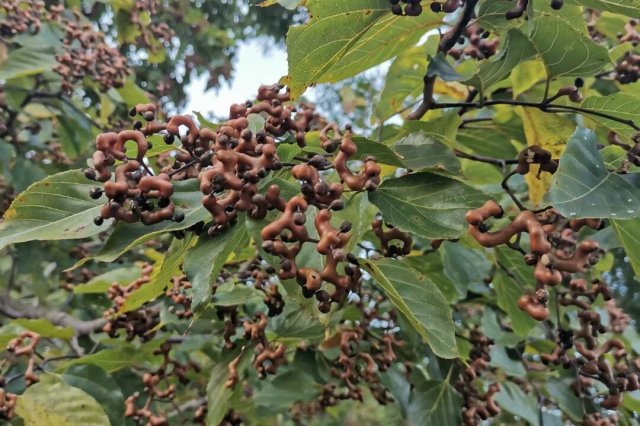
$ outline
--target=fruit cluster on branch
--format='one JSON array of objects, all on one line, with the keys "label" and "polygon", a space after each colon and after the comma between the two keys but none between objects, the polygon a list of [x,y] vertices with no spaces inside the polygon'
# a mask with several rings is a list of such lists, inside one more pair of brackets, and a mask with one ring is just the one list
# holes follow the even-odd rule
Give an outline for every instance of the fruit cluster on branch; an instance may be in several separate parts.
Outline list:
[{"label": "fruit cluster on branch", "polygon": [[522,211],[508,224],[497,231],[490,232],[486,222],[490,218],[501,218],[504,213],[501,207],[494,201],[490,200],[480,208],[468,212],[469,234],[484,247],[496,247],[502,245],[509,245],[514,236],[519,242],[522,232],[529,235],[530,251],[524,255],[528,265],[535,265],[534,274],[536,282],[535,295],[528,294],[521,297],[518,302],[518,306],[536,320],[541,321],[549,318],[547,286],[557,286],[570,277],[574,273],[584,273],[599,260],[599,247],[595,241],[587,240],[577,243],[575,239],[576,231],[586,224],[598,227],[600,223],[572,222],[567,220],[554,210],[549,210],[536,214],[528,210]]},{"label": "fruit cluster on branch", "polygon": [[499,38],[489,38],[491,33],[481,27],[477,24],[471,24],[464,28],[462,35],[458,42],[461,47],[453,48],[447,52],[452,57],[457,60],[463,57],[468,58],[473,58],[479,60],[486,59],[496,54],[499,44]]},{"label": "fruit cluster on branch", "polygon": [[[37,333],[29,331],[24,331],[8,342],[5,349],[13,358],[26,358],[27,362],[26,369],[16,377],[23,377],[26,388],[40,381],[39,377],[35,372],[38,367],[36,360],[37,356],[36,349],[41,340],[41,336]],[[10,380],[2,376],[0,379],[0,419],[9,421],[14,418],[18,395],[7,391],[6,386]]]},{"label": "fruit cluster on branch", "polygon": [[142,268],[142,272],[141,276],[125,286],[116,282],[111,285],[107,293],[108,297],[112,302],[112,306],[104,312],[103,316],[107,319],[107,323],[103,327],[102,331],[106,333],[111,337],[118,337],[120,329],[124,329],[126,333],[126,337],[127,341],[133,341],[137,335],[142,341],[148,341],[154,338],[155,334],[155,327],[160,323],[159,314],[156,310],[149,308],[143,308],[122,313],[121,311],[129,297],[138,289],[151,281],[151,275],[153,271],[153,266],[149,264],[145,264]]},{"label": "fruit cluster on branch", "polygon": [[[640,389],[640,359],[632,359],[626,351],[624,343],[617,338],[609,338],[604,341],[597,339],[600,335],[611,332],[619,333],[624,331],[624,325],[620,324],[620,311],[615,309],[609,321],[605,322],[593,304],[600,295],[604,301],[611,301],[613,296],[612,292],[603,281],[595,280],[589,283],[584,279],[579,278],[570,281],[568,290],[560,291],[559,304],[563,306],[574,306],[578,308],[578,318],[580,326],[578,330],[559,328],[556,341],[558,347],[550,354],[542,354],[541,359],[544,364],[562,365],[566,368],[575,366],[579,375],[570,387],[578,398],[602,397],[600,404],[604,409],[615,410],[621,405],[623,393]],[[600,382],[606,389],[603,395],[594,394],[594,381]]]},{"label": "fruit cluster on branch", "polygon": [[71,93],[76,85],[85,78],[96,81],[103,92],[113,87],[121,87],[130,71],[126,60],[117,49],[108,45],[102,32],[96,31],[91,23],[83,23],[79,11],[66,11],[63,4],[47,7],[45,2],[34,0],[23,1],[17,0],[3,0],[0,4],[0,9],[7,16],[0,21],[0,35],[4,37],[11,37],[27,32],[38,33],[44,23],[54,23],[62,28],[64,32],[62,43],[63,52],[55,56],[58,63],[53,70],[62,77],[62,92]]},{"label": "fruit cluster on branch", "polygon": [[474,426],[487,419],[498,416],[501,410],[494,400],[494,396],[500,389],[499,383],[492,383],[485,392],[478,391],[475,381],[488,369],[491,358],[489,353],[490,347],[494,344],[493,340],[483,335],[480,330],[475,329],[470,331],[469,341],[472,346],[469,354],[470,362],[468,366],[462,369],[460,376],[454,385],[456,389],[463,397],[462,412],[463,422],[465,426]]},{"label": "fruit cluster on branch", "polygon": [[[278,86],[263,86],[258,89],[257,101],[231,105],[229,119],[216,129],[200,128],[189,116],[175,115],[164,122],[156,120],[156,108],[153,104],[139,105],[130,111],[132,116],[141,116],[145,123],[137,120],[133,129],[99,134],[96,140],[96,150],[92,158],[93,167],[84,171],[87,178],[104,183],[103,187],[92,188],[90,195],[98,200],[104,194],[108,199],[95,223],[99,225],[111,218],[130,223],[141,221],[145,226],[168,220],[181,222],[185,215],[178,211],[172,200],[174,181],[195,178],[199,180],[203,206],[211,213],[212,221],[196,230],[214,236],[234,224],[240,212],[246,212],[251,219],[260,220],[272,211],[278,215],[261,232],[263,250],[280,260],[280,269],[276,271],[280,279],[297,279],[306,297],[316,297],[320,310],[328,313],[332,302],[342,302],[349,291],[358,290],[361,273],[345,249],[350,238],[350,225],[347,221],[337,228],[332,225],[332,211],[344,208],[342,198],[345,186],[352,191],[375,190],[379,182],[380,169],[374,157],[365,157],[362,170],[356,173],[350,169],[349,162],[356,159],[357,150],[350,127],[343,132],[336,126],[328,124],[316,114],[310,105],[303,104],[298,108],[287,102],[289,96]],[[314,155],[291,167],[291,175],[299,181],[301,194],[286,200],[280,196],[280,186],[273,184],[260,192],[260,183],[271,172],[283,168],[277,152],[278,144],[290,138],[301,147],[305,146],[306,133],[314,128],[320,129],[320,142],[327,155]],[[160,133],[167,144],[172,144],[179,138],[182,146],[176,149],[173,163],[167,162],[156,176],[150,169],[145,158],[151,147],[147,137]],[[317,252],[325,257],[325,267],[321,270],[297,267],[296,258],[305,243],[315,244]],[[319,238],[311,238],[306,225],[306,214],[310,205],[319,209],[313,222]],[[341,182],[328,183],[321,174],[328,169],[334,169]],[[133,154],[127,154],[126,144],[133,142],[136,148]],[[251,120],[259,120],[260,128],[250,128]],[[333,292],[322,289],[323,282],[333,286]],[[271,301],[277,311],[278,300],[275,293]]]},{"label": "fruit cluster on branch", "polygon": [[[554,288],[557,297],[554,302],[557,312],[556,348],[549,354],[541,354],[540,361],[545,365],[551,364],[576,369],[578,375],[571,387],[578,398],[595,398],[604,409],[615,410],[621,405],[623,393],[636,391],[640,385],[640,363],[628,354],[622,341],[614,337],[598,338],[605,333],[622,333],[628,322],[628,316],[612,302],[613,294],[605,282],[595,278],[590,284],[584,277],[588,275],[590,268],[598,262],[601,251],[595,241],[588,239],[579,240],[580,231],[585,227],[597,230],[602,228],[603,221],[595,219],[574,219],[566,218],[553,208],[535,212],[525,209],[514,199],[521,211],[498,230],[492,231],[489,223],[490,219],[502,219],[505,214],[501,206],[491,199],[481,207],[468,212],[466,218],[469,225],[469,234],[483,247],[506,246],[521,253],[527,265],[534,266],[535,292],[521,295],[517,306],[539,322],[549,320],[550,288]],[[503,186],[507,190],[506,180],[514,174],[526,174],[531,172],[531,165],[538,164],[538,176],[543,172],[554,174],[558,167],[557,161],[553,160],[550,153],[539,147],[532,146],[519,153],[517,167],[504,179]],[[578,307],[577,318],[580,328],[576,330],[563,327],[560,311],[571,307]],[[595,415],[585,415],[584,424],[610,424],[615,418]],[[607,310],[610,314],[610,321],[604,321],[596,308],[598,298],[606,303]],[[465,415],[466,424],[475,424],[475,417],[466,414],[476,415],[476,411],[468,411]],[[528,247],[523,249],[521,242],[523,234],[528,234]],[[593,381],[601,382],[606,391],[597,391]],[[494,410],[486,409],[479,418],[484,419],[486,414],[495,415]],[[486,358],[478,357],[480,363],[486,363]]]},{"label": "fruit cluster on branch", "polygon": [[102,33],[94,30],[91,24],[81,22],[79,13],[75,12],[72,19],[60,18],[60,23],[64,29],[63,47],[64,52],[56,56],[57,64],[53,69],[63,78],[62,87],[63,92],[70,93],[77,84],[85,78],[89,78],[99,84],[100,90],[104,92],[113,87],[122,87],[127,76],[130,72],[126,60],[117,49],[108,45]]},{"label": "fruit cluster on branch", "polygon": [[137,33],[139,34],[136,38],[136,44],[138,47],[142,46],[152,52],[156,52],[170,43],[176,32],[165,22],[158,22],[147,23],[148,16],[153,17],[158,14],[160,8],[164,8],[164,4],[157,0],[135,0],[134,4],[131,10],[129,21],[136,29]]},{"label": "fruit cluster on branch", "polygon": [[[176,381],[182,386],[187,386],[190,382],[188,372],[201,373],[200,365],[192,361],[183,363],[171,357],[172,344],[165,342],[153,354],[157,356],[162,356],[162,361],[156,370],[143,373],[142,380],[144,387],[143,394],[137,392],[125,399],[125,416],[134,420],[136,424],[150,426],[164,426],[169,425],[167,415],[154,411],[153,401],[171,402],[175,398],[178,387]],[[204,424],[199,418],[198,423]],[[142,407],[140,403],[144,400]]]},{"label": "fruit cluster on branch", "polygon": [[0,9],[5,16],[0,21],[0,36],[5,37],[10,37],[27,32],[38,33],[42,25],[42,21],[57,20],[60,14],[64,9],[64,6],[54,5],[47,11],[45,1],[35,0],[2,0],[0,3]]}]

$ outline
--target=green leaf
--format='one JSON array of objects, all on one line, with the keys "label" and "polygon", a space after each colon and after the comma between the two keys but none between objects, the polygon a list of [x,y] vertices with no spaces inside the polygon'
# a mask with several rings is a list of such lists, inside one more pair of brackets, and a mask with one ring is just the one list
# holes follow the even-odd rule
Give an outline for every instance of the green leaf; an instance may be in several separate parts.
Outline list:
[{"label": "green leaf", "polygon": [[442,52],[438,52],[435,56],[429,58],[426,75],[429,77],[439,77],[443,80],[449,82],[459,81],[463,79],[463,76],[459,74],[447,60],[445,56]]},{"label": "green leaf", "polygon": [[401,258],[400,261],[408,265],[408,266],[425,275],[436,284],[450,304],[461,299],[461,295],[455,285],[447,276],[444,271],[444,265],[439,253],[430,253],[430,254],[419,256],[409,256]]},{"label": "green leaf", "polygon": [[[422,93],[423,84],[423,76],[428,64],[427,51],[432,47],[423,45],[411,48],[400,54],[396,58],[392,63],[386,75],[384,88],[381,93],[379,101],[375,105],[375,116],[380,122],[384,122],[389,118],[397,113],[405,107],[404,101],[411,96],[415,97]],[[430,39],[435,41],[435,37]]]},{"label": "green leaf", "polygon": [[560,10],[556,10],[551,6],[551,2],[535,2],[534,4],[535,14],[538,16],[543,15],[557,17],[562,19],[575,29],[582,34],[587,35],[589,34],[583,8],[575,5],[570,5],[566,2]]},{"label": "green leaf", "polygon": [[366,260],[363,265],[382,288],[394,307],[398,310],[429,345],[435,354],[443,358],[455,358],[459,356],[456,344],[453,321],[447,300],[437,286],[425,276],[408,267],[399,261],[391,259],[381,259],[376,261]]},{"label": "green leaf", "polygon": [[144,284],[132,292],[126,299],[117,314],[118,315],[137,309],[149,302],[164,294],[166,288],[171,284],[171,280],[174,276],[181,275],[181,266],[192,245],[195,235],[191,233],[183,239],[179,240],[174,238],[161,263],[158,271],[158,265],[155,266],[149,282]]},{"label": "green leaf", "polygon": [[249,114],[247,117],[249,123],[249,127],[248,127],[252,132],[255,135],[258,131],[263,129],[266,121],[264,117],[262,115],[253,113],[255,114]]},{"label": "green leaf", "polygon": [[[614,145],[609,145],[599,150],[605,164],[607,170],[614,171],[620,170],[624,162],[628,157],[628,151],[620,146]],[[628,173],[638,173],[640,169],[632,164],[629,164]]]},{"label": "green leaf", "polygon": [[610,61],[607,49],[594,43],[591,39],[572,27],[564,20],[556,16],[539,16],[535,19],[533,31],[530,38],[535,48],[542,57],[546,67],[549,78],[563,76],[593,76],[602,70]]},{"label": "green leaf", "polygon": [[495,250],[499,269],[509,273],[500,273],[496,275],[493,282],[493,286],[497,296],[497,302],[499,307],[508,314],[512,324],[513,331],[520,336],[527,336],[530,331],[536,326],[536,321],[531,318],[528,314],[518,308],[517,304],[517,300],[524,294],[527,287],[533,287],[534,281],[532,268],[525,264],[523,257],[516,252],[509,249],[499,247]]},{"label": "green leaf", "polygon": [[215,363],[211,372],[207,388],[208,411],[207,413],[206,424],[211,425],[219,425],[229,409],[229,404],[234,390],[229,388],[225,385],[229,377],[229,364],[236,356],[240,355],[241,357],[237,367],[239,377],[241,377],[244,371],[248,366],[253,354],[253,348],[244,346],[241,354],[239,350],[232,351],[228,351],[219,359]]},{"label": "green leaf", "polygon": [[505,19],[505,13],[514,7],[513,3],[507,1],[487,0],[481,0],[481,2],[478,11],[477,23],[483,28],[492,29],[501,32],[510,28],[517,24],[514,21]]},{"label": "green leaf", "polygon": [[126,223],[118,223],[100,251],[94,256],[83,259],[74,265],[74,269],[90,260],[105,262],[111,262],[127,251],[136,246],[170,232],[185,229],[198,222],[207,220],[210,216],[209,212],[202,206],[202,195],[198,188],[198,179],[191,179],[186,181],[173,182],[174,192],[172,199],[176,206],[176,210],[184,213],[185,217],[182,222],[164,221],[157,224],[148,226],[141,223],[130,224]]},{"label": "green leaf", "polygon": [[264,386],[257,391],[253,397],[255,404],[263,408],[260,412],[270,415],[276,415],[287,411],[295,402],[307,402],[312,400],[320,395],[320,386],[316,384],[311,376],[302,371],[296,370],[290,370],[280,374],[263,385]]},{"label": "green leaf", "polygon": [[381,382],[391,393],[396,402],[401,408],[403,417],[407,418],[407,414],[409,409],[409,404],[411,389],[415,386],[407,378],[405,370],[397,364],[394,364],[388,369],[380,374],[380,378]]},{"label": "green leaf", "polygon": [[511,413],[524,419],[532,425],[539,425],[538,404],[536,398],[532,393],[526,395],[516,384],[504,380],[500,382],[501,390],[495,395],[495,399],[499,406]]},{"label": "green leaf", "polygon": [[[518,152],[511,142],[514,139],[520,140],[524,139],[524,133],[519,136],[510,131],[508,127],[491,122],[489,123],[478,123],[473,128],[467,127],[461,129],[458,133],[457,142],[461,145],[469,149],[464,149],[465,152],[470,150],[475,154],[505,159],[515,158]],[[490,139],[486,136],[490,134]]]},{"label": "green leaf", "polygon": [[280,81],[290,87],[293,97],[299,96],[308,86],[318,83],[335,82],[355,75],[397,55],[417,43],[425,32],[440,25],[441,19],[426,9],[419,17],[406,18],[392,14],[387,0],[354,0],[346,2],[342,0],[308,0],[305,4],[309,12],[310,20],[303,25],[291,27],[287,35],[287,43],[289,75]]},{"label": "green leaf", "polygon": [[23,419],[26,426],[110,426],[109,419],[100,405],[94,398],[80,389],[59,381],[54,375],[52,380],[46,380],[29,387],[23,394],[18,396],[16,408],[16,413]]},{"label": "green leaf", "polygon": [[490,350],[490,365],[501,370],[508,375],[523,378],[526,376],[526,371],[521,361],[512,359],[508,354],[504,346],[493,346]]},{"label": "green leaf", "polygon": [[164,341],[156,338],[155,340],[137,347],[128,343],[116,348],[104,349],[98,352],[75,359],[60,366],[57,371],[62,372],[75,365],[95,365],[100,367],[108,373],[112,373],[119,370],[130,366],[141,365],[154,362],[160,359],[159,355],[153,354]]},{"label": "green leaf", "polygon": [[116,381],[100,367],[93,365],[79,365],[69,368],[62,376],[62,380],[68,384],[82,390],[94,398],[104,409],[112,425],[118,425],[125,424],[124,411],[124,397],[121,389]]},{"label": "green leaf", "polygon": [[[514,332],[520,336],[524,336],[535,327],[536,323],[527,313],[519,309],[517,305],[517,301],[524,293],[523,288],[515,281],[511,279],[508,275],[501,273],[497,273],[494,277],[492,284],[497,296],[497,302],[499,307],[508,314]],[[530,280],[533,281],[533,276]]]},{"label": "green leaf", "polygon": [[207,128],[213,130],[217,130],[220,126],[220,124],[215,123],[205,118],[203,114],[199,112],[195,111],[192,111],[196,116],[201,127]]},{"label": "green leaf", "polygon": [[43,337],[56,338],[67,340],[70,340],[75,334],[74,328],[68,327],[59,327],[44,318],[33,319],[19,318],[11,321],[11,323],[18,325],[24,329],[38,333]]},{"label": "green leaf", "polygon": [[480,327],[485,335],[495,341],[496,345],[502,345],[509,348],[514,347],[520,343],[523,339],[517,335],[506,330],[505,328],[499,320],[497,311],[487,306],[486,305],[482,313],[482,321]]},{"label": "green leaf", "polygon": [[486,196],[481,192],[454,179],[426,172],[421,172],[407,175],[401,178],[385,180],[376,190],[368,194],[370,201],[379,208],[385,220],[404,231],[408,231],[425,238],[434,239],[451,239],[459,237],[464,234],[467,226],[465,215],[468,210],[480,206],[486,200]]},{"label": "green leaf", "polygon": [[[72,108],[67,102],[57,101],[56,104],[62,111],[56,118],[59,124],[57,130],[58,136],[62,142],[63,150],[71,157],[75,157],[84,152],[88,144],[87,142],[92,140],[94,136],[92,131],[93,125],[89,115],[76,108]],[[75,107],[85,109],[84,105],[74,103]]]},{"label": "green leaf", "polygon": [[148,93],[140,88],[135,82],[135,78],[129,77],[124,83],[123,87],[117,89],[117,92],[120,96],[125,105],[132,107],[140,103],[145,103],[149,102],[149,97]]},{"label": "green leaf", "polygon": [[401,139],[394,144],[393,149],[402,159],[407,168],[416,171],[421,171],[427,169],[432,169],[438,171],[444,171],[455,174],[460,173],[461,166],[459,161],[450,148],[433,137],[427,135],[424,133],[420,132],[411,134]]},{"label": "green leaf", "polygon": [[611,220],[610,223],[611,227],[613,228],[618,239],[623,246],[635,273],[636,278],[640,278],[640,218],[636,218],[631,220]]},{"label": "green leaf", "polygon": [[113,283],[127,284],[141,276],[141,270],[137,267],[126,267],[124,268],[117,268],[100,275],[96,276],[87,282],[73,287],[73,292],[77,294],[94,293],[106,293]]},{"label": "green leaf", "polygon": [[405,167],[405,164],[401,160],[388,146],[383,143],[374,141],[360,137],[354,137],[353,140],[356,144],[357,148],[357,152],[353,159],[363,159],[368,156],[374,156],[378,162],[398,167]]},{"label": "green leaf", "polygon": [[264,0],[263,2],[259,4],[260,7],[264,7],[271,6],[277,4],[278,4],[285,8],[289,10],[295,10],[301,2],[303,0]]},{"label": "green leaf", "polygon": [[249,236],[243,216],[240,216],[237,224],[227,229],[221,234],[214,237],[208,237],[204,234],[190,252],[184,263],[183,269],[192,285],[192,308],[195,312],[205,307],[211,301],[212,283],[217,277],[230,254],[239,247],[248,243]]},{"label": "green leaf", "polygon": [[294,144],[280,143],[277,146],[277,153],[279,157],[281,162],[291,162],[294,158],[294,157],[298,155],[302,152],[301,148]]},{"label": "green leaf", "polygon": [[451,146],[455,146],[458,129],[462,123],[461,117],[455,111],[437,117],[431,118],[426,121],[411,120],[406,122],[393,140],[397,140],[412,133],[421,132],[434,137],[442,141]]},{"label": "green leaf", "polygon": [[519,64],[533,57],[536,53],[534,47],[524,34],[516,29],[510,29],[500,44],[503,47],[500,53],[488,61],[482,62],[476,74],[465,83],[475,86],[482,93],[486,92],[488,88],[508,77],[513,69]]},{"label": "green leaf", "polygon": [[635,18],[640,18],[640,0],[568,0],[569,3],[578,4],[586,7],[614,13],[618,13]]},{"label": "green leaf", "polygon": [[[299,306],[287,300],[287,304],[285,307],[285,313],[270,319],[270,326],[274,332],[281,338],[298,339],[304,339],[311,342],[320,342],[324,337],[324,327],[317,318],[309,315]],[[293,305],[290,309],[288,305]]]},{"label": "green leaf", "polygon": [[348,252],[352,252],[363,238],[366,233],[371,231],[371,223],[376,214],[376,209],[368,200],[366,194],[362,193],[355,193],[350,196],[343,196],[345,203],[344,209],[333,213],[333,218],[337,221],[349,221],[352,225],[350,233],[351,237],[344,249]]},{"label": "green leaf", "polygon": [[[636,125],[640,125],[640,102],[637,97],[622,93],[618,93],[607,96],[593,96],[586,98],[580,107],[589,110],[607,114],[623,120],[627,120],[631,123],[635,122]],[[627,124],[622,123],[606,118],[593,115],[585,115],[589,118],[624,137],[631,139],[637,132],[634,128]]]},{"label": "green leaf", "polygon": [[71,170],[50,176],[32,185],[17,197],[11,206],[5,213],[3,222],[0,226],[0,248],[16,243],[37,240],[53,240],[86,238],[97,234],[105,230],[112,220],[105,221],[105,225],[98,227],[93,223],[93,219],[98,215],[104,199],[96,200],[91,199],[89,195],[89,189],[95,185],[86,179],[80,170]]},{"label": "green leaf", "polygon": [[0,64],[0,80],[7,80],[41,73],[52,70],[54,65],[57,63],[54,50],[48,46],[29,46],[16,49],[10,53],[5,61]]},{"label": "green leaf", "polygon": [[252,287],[247,286],[241,283],[227,282],[219,287],[213,297],[213,304],[216,306],[226,307],[231,306],[241,305],[257,298],[260,298],[260,293]]},{"label": "green leaf", "polygon": [[[176,148],[173,144],[169,144],[165,143],[162,136],[161,137],[159,134],[147,136],[147,140],[153,146],[145,154],[146,158],[151,158],[170,151],[174,151]],[[131,144],[126,147],[125,155],[130,158],[135,158],[137,155],[137,145]]]},{"label": "green leaf", "polygon": [[546,394],[552,402],[561,408],[563,413],[568,417],[570,422],[579,423],[583,417],[585,412],[593,412],[593,403],[588,399],[579,398],[572,392],[567,391],[571,384],[572,379],[564,379],[548,377],[542,390]]},{"label": "green leaf", "polygon": [[465,297],[470,286],[482,284],[484,279],[488,276],[491,268],[491,264],[488,260],[483,250],[468,248],[458,243],[444,242],[439,251],[442,257],[445,275],[453,282],[460,296]]},{"label": "green leaf", "polygon": [[578,129],[569,141],[564,153],[560,159],[559,167],[553,178],[547,200],[566,217],[575,218],[609,218],[624,219],[636,217],[640,212],[640,189],[634,186],[619,175],[607,171],[602,158],[597,148],[597,140],[595,134],[585,129]]},{"label": "green leaf", "polygon": [[407,417],[408,425],[412,426],[435,425],[455,425],[462,424],[461,413],[462,398],[447,381],[431,380],[419,380],[415,385],[412,391]]}]

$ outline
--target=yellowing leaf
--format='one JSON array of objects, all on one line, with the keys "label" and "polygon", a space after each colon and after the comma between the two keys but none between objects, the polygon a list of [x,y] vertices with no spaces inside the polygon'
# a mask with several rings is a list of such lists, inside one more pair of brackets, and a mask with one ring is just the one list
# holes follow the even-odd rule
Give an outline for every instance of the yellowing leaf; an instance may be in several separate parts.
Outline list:
[{"label": "yellowing leaf", "polygon": [[[516,111],[522,118],[528,146],[537,145],[551,152],[553,158],[557,159],[563,152],[567,142],[573,133],[575,126],[571,121],[558,115],[545,113],[535,108],[530,108],[518,107]],[[543,172],[538,179],[538,165],[532,165],[529,173],[524,177],[529,187],[529,196],[532,204],[536,206],[540,204],[544,195],[550,187],[552,175],[548,173]]]},{"label": "yellowing leaf", "polygon": [[542,80],[546,79],[546,70],[543,63],[539,60],[530,60],[521,63],[514,68],[511,74],[511,79],[513,90],[513,96],[516,97],[530,89],[537,83]]},{"label": "yellowing leaf", "polygon": [[57,377],[53,375],[44,375],[42,382],[29,387],[18,399],[15,412],[23,419],[25,426],[107,426],[111,423],[100,405],[94,398],[80,389],[58,381]]},{"label": "yellowing leaf", "polygon": [[397,169],[398,168],[390,165],[382,164],[380,164],[381,171],[380,176],[385,177],[389,176],[392,177],[394,176]]},{"label": "yellowing leaf", "polygon": [[23,112],[32,118],[37,119],[44,119],[53,117],[54,113],[48,108],[44,105],[39,103],[30,103],[23,108]]},{"label": "yellowing leaf", "polygon": [[435,84],[434,91],[435,94],[444,95],[456,99],[461,100],[465,99],[468,95],[468,90],[465,86],[461,84],[456,82],[452,82],[448,83],[441,80],[437,80]]}]

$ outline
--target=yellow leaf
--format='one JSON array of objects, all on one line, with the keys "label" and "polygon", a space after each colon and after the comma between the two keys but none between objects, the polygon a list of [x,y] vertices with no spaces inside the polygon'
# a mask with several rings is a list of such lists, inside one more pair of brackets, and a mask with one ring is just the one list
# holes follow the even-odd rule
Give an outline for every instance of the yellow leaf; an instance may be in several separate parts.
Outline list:
[{"label": "yellow leaf", "polygon": [[53,117],[55,114],[48,108],[44,104],[36,103],[30,103],[22,109],[24,113],[32,118],[37,119],[44,119]]},{"label": "yellow leaf", "polygon": [[[517,107],[516,111],[522,118],[528,146],[537,145],[551,152],[552,158],[557,159],[563,152],[567,142],[575,128],[575,124],[571,121],[558,115],[545,113],[535,108],[531,108]],[[529,196],[531,201],[535,206],[539,205],[550,186],[552,175],[546,172],[541,173],[540,177],[538,177],[538,165],[531,165],[530,172],[524,177],[529,187]]]},{"label": "yellow leaf", "polygon": [[530,89],[537,83],[542,80],[546,79],[546,70],[542,61],[538,60],[530,60],[519,64],[519,65],[514,68],[511,74],[511,79],[513,90],[513,96],[516,97]]},{"label": "yellow leaf", "polygon": [[380,176],[383,177],[394,177],[397,169],[397,167],[389,165],[382,164],[378,164],[381,170]]},{"label": "yellow leaf", "polygon": [[434,93],[437,94],[448,96],[454,99],[460,100],[465,99],[468,95],[468,89],[463,85],[459,83],[455,82],[449,83],[439,80],[437,80],[434,87]]}]

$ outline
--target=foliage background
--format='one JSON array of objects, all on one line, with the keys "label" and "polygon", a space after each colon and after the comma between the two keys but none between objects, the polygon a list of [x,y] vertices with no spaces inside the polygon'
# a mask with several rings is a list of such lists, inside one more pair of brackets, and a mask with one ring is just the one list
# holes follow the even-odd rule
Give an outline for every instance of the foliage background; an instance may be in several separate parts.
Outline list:
[{"label": "foliage background", "polygon": [[[157,102],[169,116],[184,109],[187,85],[197,76],[208,75],[208,88],[233,78],[233,59],[238,42],[264,36],[272,43],[287,43],[290,73],[283,80],[297,97],[316,84],[319,110],[342,126],[351,122],[359,136],[359,155],[374,154],[383,166],[383,183],[376,193],[350,195],[341,218],[354,222],[354,239],[363,243],[352,252],[367,260],[365,288],[383,295],[398,291],[403,299],[424,302],[412,307],[385,300],[381,310],[399,312],[398,331],[407,344],[398,352],[399,361],[379,376],[396,401],[382,407],[366,391],[364,403],[349,400],[305,420],[306,424],[438,424],[436,419],[460,419],[460,397],[452,385],[469,357],[468,333],[477,327],[494,340],[489,373],[476,384],[482,391],[495,381],[504,385],[496,399],[503,409],[494,424],[546,424],[576,423],[599,408],[598,394],[607,391],[596,387],[593,397],[575,398],[568,388],[577,372],[560,368],[532,372],[528,367],[555,347],[553,330],[561,326],[578,328],[577,310],[570,308],[540,324],[517,309],[517,299],[536,285],[520,254],[503,247],[485,250],[466,233],[465,211],[492,197],[511,214],[518,210],[500,185],[512,161],[525,146],[540,145],[559,158],[591,146],[586,159],[603,168],[562,167],[558,176],[596,184],[595,192],[572,184],[570,194],[550,191],[551,176],[515,175],[508,184],[530,210],[550,203],[568,218],[597,217],[606,220],[605,229],[583,231],[579,238],[594,238],[606,252],[586,278],[603,277],[632,321],[620,337],[632,354],[640,350],[636,326],[640,260],[640,189],[635,166],[625,175],[618,174],[640,122],[640,84],[624,84],[616,78],[616,67],[627,52],[638,54],[637,41],[621,43],[618,36],[630,19],[640,19],[638,0],[572,0],[557,12],[542,0],[529,8],[529,20],[504,20],[513,1],[478,1],[477,22],[499,40],[498,54],[486,59],[464,58],[458,62],[437,54],[438,28],[449,28],[457,17],[430,12],[426,1],[420,18],[394,16],[387,0],[308,0],[302,8],[294,0],[261,9],[254,1],[162,1],[154,14],[138,12],[135,1],[65,2],[125,57],[132,69],[121,86],[102,91],[90,76],[75,82],[71,92],[63,90],[61,76],[54,71],[63,28],[54,22],[44,22],[38,33],[4,34],[0,40],[0,166],[4,218],[0,230],[0,310],[4,317],[0,334],[1,347],[24,330],[36,331],[46,339],[39,349],[41,382],[20,399],[18,414],[29,425],[28,413],[83,411],[96,424],[124,424],[124,398],[143,389],[140,376],[160,363],[154,352],[163,341],[172,341],[175,359],[197,361],[204,369],[189,375],[191,385],[180,388],[175,405],[158,403],[173,425],[188,422],[199,403],[209,400],[208,422],[215,425],[233,409],[249,424],[293,424],[292,405],[317,399],[329,377],[327,366],[338,354],[320,347],[341,329],[360,319],[349,305],[323,316],[285,282],[286,311],[269,324],[269,337],[288,345],[289,364],[263,382],[248,368],[243,385],[232,392],[223,386],[230,355],[222,346],[222,327],[215,309],[239,303],[246,316],[265,309],[254,290],[222,283],[226,276],[209,273],[204,286],[221,281],[215,295],[200,306],[195,321],[177,319],[169,309],[171,302],[160,296],[172,275],[217,261],[225,265],[224,273],[255,254],[257,246],[247,243],[226,250],[222,259],[193,257],[195,238],[178,239],[162,227],[155,233],[119,225],[100,229],[92,224],[98,202],[76,208],[72,231],[57,220],[45,219],[42,210],[57,204],[56,181],[85,192],[91,185],[78,172],[61,173],[85,168],[97,133],[129,126],[127,111],[136,103]],[[162,323],[151,341],[80,332],[112,305],[105,293],[112,282],[129,283],[139,276],[142,262],[154,264],[157,271],[148,292],[141,292],[132,310],[156,305]],[[367,224],[379,210],[392,225],[411,233],[416,244],[409,257],[378,260],[381,247]],[[25,362],[5,352],[2,366],[8,392],[23,394]],[[418,120],[407,119],[422,99],[424,74],[434,77],[436,101],[453,107],[433,109]],[[582,79],[580,104],[559,97],[549,111],[539,109],[541,100],[576,82]],[[45,194],[20,212],[46,223],[39,229],[8,206],[23,191]],[[640,393],[627,394],[618,412],[620,424],[635,424]],[[466,101],[472,88],[496,103],[458,115],[454,104]],[[140,41],[145,29],[165,23],[173,34],[163,43],[152,37],[150,46]],[[449,199],[427,189],[431,184],[441,191],[460,190],[461,198],[443,218],[438,208]],[[437,316],[425,302],[433,299],[449,302],[445,313]],[[194,206],[200,201],[200,192],[185,184],[183,197]],[[437,332],[452,338],[454,346],[439,346],[427,334]],[[86,397],[94,412],[63,405]],[[410,283],[425,275],[429,284],[411,294]],[[618,121],[568,108],[576,106],[618,117]],[[606,143],[610,131],[616,132],[626,148]],[[457,240],[432,251],[430,241],[440,239]],[[198,117],[205,128],[221,117]],[[606,318],[606,305],[599,299],[594,308]],[[90,424],[86,419],[68,418],[66,424]],[[386,75],[373,67],[390,60]],[[63,399],[38,398],[38,390]],[[603,12],[589,22],[591,8]],[[242,223],[252,240],[256,230]],[[621,187],[630,198],[616,199]],[[331,50],[316,49],[333,41]],[[426,215],[435,222],[415,220]],[[416,173],[400,177],[407,168]]]}]

